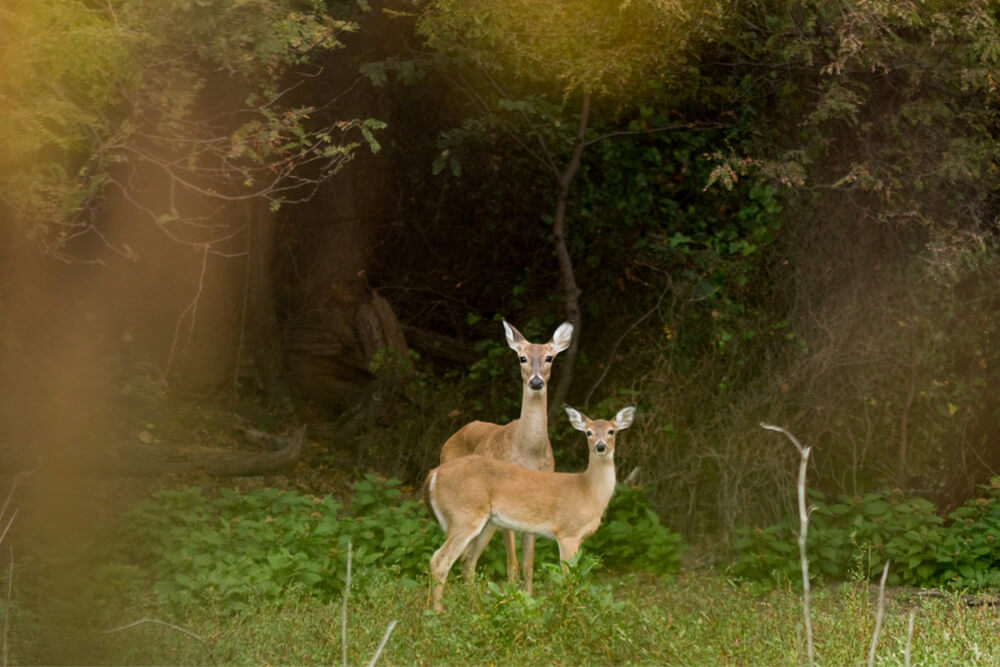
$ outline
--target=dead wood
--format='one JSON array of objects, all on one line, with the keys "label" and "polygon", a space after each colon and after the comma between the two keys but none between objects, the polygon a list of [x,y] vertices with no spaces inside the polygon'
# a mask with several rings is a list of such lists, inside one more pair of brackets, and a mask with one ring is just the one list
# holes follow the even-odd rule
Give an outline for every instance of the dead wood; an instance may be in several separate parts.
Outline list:
[{"label": "dead wood", "polygon": [[298,460],[301,454],[307,428],[304,424],[288,437],[270,436],[273,441],[281,445],[279,449],[262,452],[251,452],[210,447],[165,448],[161,446],[143,445],[130,446],[117,456],[105,470],[114,474],[141,475],[175,474],[201,471],[212,476],[249,476],[270,473],[286,467]]},{"label": "dead wood", "polygon": [[470,343],[448,336],[410,325],[403,324],[402,328],[407,340],[412,347],[427,355],[443,360],[464,365],[469,365],[482,358],[483,354],[476,351],[475,347]]}]

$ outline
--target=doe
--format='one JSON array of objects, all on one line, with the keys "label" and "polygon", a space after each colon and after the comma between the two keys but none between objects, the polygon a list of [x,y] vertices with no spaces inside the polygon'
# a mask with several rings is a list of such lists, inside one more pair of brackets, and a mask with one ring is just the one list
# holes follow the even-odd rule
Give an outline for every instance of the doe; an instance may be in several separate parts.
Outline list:
[{"label": "doe", "polygon": [[[495,527],[556,539],[561,560],[566,561],[576,554],[582,541],[596,530],[614,491],[616,479],[613,457],[616,433],[629,427],[634,418],[634,407],[622,408],[612,421],[592,420],[567,405],[566,412],[574,428],[586,433],[589,450],[589,463],[585,472],[569,473],[532,470],[505,461],[477,455],[464,456],[445,463],[430,471],[423,486],[425,504],[446,533],[445,542],[430,559],[430,573],[435,582],[432,596],[434,609],[442,611],[441,599],[446,578],[456,559],[468,548],[481,553],[479,541],[489,540]],[[466,570],[466,578],[475,574]]]},{"label": "doe", "polygon": [[[547,414],[547,386],[555,356],[570,346],[574,327],[567,322],[559,326],[548,343],[531,343],[513,326],[504,319],[503,324],[507,344],[518,356],[522,381],[522,399],[520,417],[504,425],[480,421],[469,422],[444,442],[440,455],[440,464],[471,455],[478,455],[507,461],[528,468],[550,472],[554,470],[554,460],[548,435]],[[534,550],[534,536],[525,532],[522,536],[522,559],[521,568],[525,590],[530,594],[532,589]],[[477,561],[496,529],[491,524],[485,536],[463,554],[463,572],[470,578],[474,572]],[[513,530],[503,530],[508,580],[515,581],[518,567]]]}]

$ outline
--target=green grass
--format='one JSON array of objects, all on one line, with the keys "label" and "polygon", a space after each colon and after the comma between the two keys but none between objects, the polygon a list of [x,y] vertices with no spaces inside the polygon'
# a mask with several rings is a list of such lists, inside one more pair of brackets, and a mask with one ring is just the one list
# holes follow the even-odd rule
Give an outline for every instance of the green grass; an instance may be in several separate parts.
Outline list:
[{"label": "green grass", "polygon": [[[480,579],[473,586],[451,580],[445,592],[446,611],[439,615],[428,611],[428,588],[400,587],[390,571],[353,580],[348,616],[348,657],[350,664],[368,664],[391,620],[399,621],[380,659],[379,665],[593,665],[644,664],[667,665],[806,665],[799,593],[785,589],[761,595],[714,572],[686,572],[672,580],[587,570],[594,564],[586,561],[567,577],[551,565],[538,574],[538,596],[529,598],[516,589]],[[121,571],[114,593],[106,601],[91,599],[77,607],[88,619],[71,630],[69,612],[56,627],[46,627],[47,617],[19,612],[11,617],[10,663],[173,664],[336,664],[341,664],[341,600],[320,600],[304,592],[290,593],[278,601],[265,599],[239,614],[201,603],[168,608],[127,580],[129,571]],[[877,665],[903,665],[908,613],[916,612],[910,663],[915,665],[1000,664],[997,617],[988,607],[968,607],[958,596],[927,600],[900,594],[890,599],[877,652]],[[875,622],[874,591],[865,582],[814,591],[813,620],[817,662],[822,665],[864,665]],[[205,644],[171,627],[147,623],[109,634],[101,631],[146,617],[172,623],[202,637]]]}]

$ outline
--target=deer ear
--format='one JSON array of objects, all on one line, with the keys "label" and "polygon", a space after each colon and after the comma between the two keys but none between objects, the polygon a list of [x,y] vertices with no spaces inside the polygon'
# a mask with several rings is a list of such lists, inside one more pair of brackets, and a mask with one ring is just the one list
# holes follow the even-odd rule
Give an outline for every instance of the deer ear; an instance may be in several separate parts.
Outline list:
[{"label": "deer ear", "polygon": [[553,335],[552,342],[554,353],[558,353],[566,349],[570,346],[574,329],[572,324],[565,322],[559,326]]},{"label": "deer ear", "polygon": [[509,347],[516,352],[520,352],[519,345],[525,341],[524,336],[514,327],[504,320],[502,322],[505,332],[505,336]]},{"label": "deer ear", "polygon": [[570,421],[572,426],[577,430],[586,432],[587,428],[584,422],[585,418],[581,413],[567,405],[564,408]]},{"label": "deer ear", "polygon": [[615,425],[617,430],[623,430],[628,428],[632,423],[634,418],[635,410],[634,406],[629,406],[622,409],[618,412],[615,418]]}]

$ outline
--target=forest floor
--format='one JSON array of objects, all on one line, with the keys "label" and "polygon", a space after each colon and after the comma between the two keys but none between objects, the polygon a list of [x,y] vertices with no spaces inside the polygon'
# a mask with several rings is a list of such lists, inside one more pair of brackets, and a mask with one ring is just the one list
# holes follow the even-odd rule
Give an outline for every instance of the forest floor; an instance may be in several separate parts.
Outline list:
[{"label": "forest floor", "polygon": [[[481,581],[472,586],[454,584],[448,589],[446,611],[438,615],[428,609],[427,590],[400,588],[389,573],[354,583],[348,604],[296,594],[234,614],[205,603],[172,608],[157,604],[146,595],[123,604],[120,624],[89,634],[65,626],[52,628],[16,615],[11,644],[11,664],[61,664],[172,665],[369,664],[377,654],[382,665],[810,665],[803,629],[801,596],[785,589],[763,593],[730,581],[716,571],[686,571],[673,580],[658,580],[638,575],[600,576],[569,583],[540,580],[535,598],[526,596],[514,587]],[[875,647],[876,665],[1000,665],[996,610],[987,606],[970,607],[958,597],[926,599],[907,594],[890,597]],[[865,583],[816,590],[813,600],[814,665],[866,665],[877,625],[876,592]]]}]

